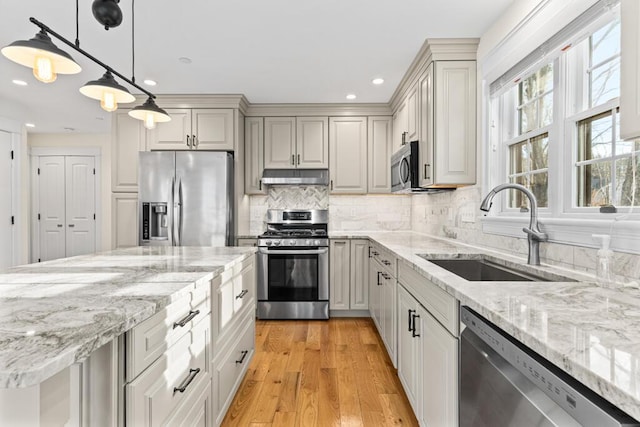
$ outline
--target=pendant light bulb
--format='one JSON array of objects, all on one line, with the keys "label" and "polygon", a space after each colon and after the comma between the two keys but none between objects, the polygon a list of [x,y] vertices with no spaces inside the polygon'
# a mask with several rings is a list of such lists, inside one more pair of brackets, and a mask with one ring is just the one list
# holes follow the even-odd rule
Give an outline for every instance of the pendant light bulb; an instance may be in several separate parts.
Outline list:
[{"label": "pendant light bulb", "polygon": [[144,127],[149,130],[151,130],[155,128],[156,127],[155,122],[154,115],[150,113],[147,113],[145,117],[144,123]]},{"label": "pendant light bulb", "polygon": [[112,112],[117,110],[118,106],[116,99],[116,98],[113,92],[105,91],[104,91],[102,95],[100,104],[102,109],[108,112]]},{"label": "pendant light bulb", "polygon": [[34,61],[33,70],[33,74],[36,79],[42,82],[46,83],[50,83],[55,81],[58,75],[55,73],[53,64],[50,58],[46,56],[36,56]]}]

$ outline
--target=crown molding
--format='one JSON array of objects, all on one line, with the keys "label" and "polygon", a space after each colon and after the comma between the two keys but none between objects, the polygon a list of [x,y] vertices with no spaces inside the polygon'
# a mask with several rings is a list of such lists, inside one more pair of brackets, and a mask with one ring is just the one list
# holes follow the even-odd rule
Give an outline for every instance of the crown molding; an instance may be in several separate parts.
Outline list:
[{"label": "crown molding", "polygon": [[391,110],[387,103],[324,103],[308,103],[292,104],[265,103],[263,104],[250,104],[246,114],[247,117],[254,116],[271,116],[275,117],[282,116],[391,116]]},{"label": "crown molding", "polygon": [[[249,102],[243,94],[158,94],[155,99],[156,103],[159,107],[164,109],[169,108],[232,108],[239,109],[244,115],[249,107]],[[136,95],[136,104],[143,102],[147,99],[147,95]]]}]

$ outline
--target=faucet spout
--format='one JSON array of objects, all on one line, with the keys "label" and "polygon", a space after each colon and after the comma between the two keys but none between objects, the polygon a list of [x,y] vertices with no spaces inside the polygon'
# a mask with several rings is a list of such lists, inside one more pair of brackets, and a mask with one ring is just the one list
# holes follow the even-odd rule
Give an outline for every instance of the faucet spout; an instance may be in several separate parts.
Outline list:
[{"label": "faucet spout", "polygon": [[530,223],[528,228],[522,228],[527,235],[529,248],[528,259],[528,264],[533,265],[540,265],[539,250],[539,243],[548,240],[548,235],[540,229],[538,219],[538,209],[536,197],[530,190],[520,184],[510,183],[505,183],[497,186],[490,191],[485,197],[481,203],[480,210],[487,212],[491,209],[493,197],[499,192],[506,189],[514,189],[523,192],[529,201],[530,209]]}]

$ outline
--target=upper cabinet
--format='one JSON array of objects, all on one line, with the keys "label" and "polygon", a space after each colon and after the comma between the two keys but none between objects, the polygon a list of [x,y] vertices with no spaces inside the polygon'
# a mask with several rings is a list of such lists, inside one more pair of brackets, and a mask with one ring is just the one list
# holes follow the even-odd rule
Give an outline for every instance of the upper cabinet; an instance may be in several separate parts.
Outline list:
[{"label": "upper cabinet", "polygon": [[141,121],[131,118],[128,114],[128,110],[120,110],[113,114],[111,138],[112,138],[112,192],[138,192],[138,152],[146,150],[146,139],[147,133]]},{"label": "upper cabinet", "polygon": [[368,118],[368,193],[390,193],[391,180],[390,177],[390,160],[392,152],[392,119],[388,116],[374,116]]},{"label": "upper cabinet", "polygon": [[163,123],[159,123],[154,131],[150,132],[151,136],[148,147],[152,150],[226,150],[230,151],[234,150],[233,109],[211,109],[207,108],[195,109],[184,109],[166,109],[173,120]]},{"label": "upper cabinet", "polygon": [[632,0],[621,0],[621,50],[622,54],[620,58],[621,73],[620,104],[620,134],[623,139],[634,139],[640,137],[640,13],[640,3]]},{"label": "upper cabinet", "polygon": [[264,169],[311,168],[326,169],[328,165],[328,117],[265,117],[264,122]]},{"label": "upper cabinet", "polygon": [[265,188],[262,184],[262,175],[264,167],[264,119],[261,117],[247,117],[245,120],[245,194],[266,194]]},{"label": "upper cabinet", "polygon": [[330,162],[329,166],[330,180],[330,192],[336,194],[367,194],[367,117],[333,117],[329,119],[330,127]]},{"label": "upper cabinet", "polygon": [[403,144],[418,139],[419,115],[419,98],[418,85],[416,82],[409,90],[403,101],[398,107],[393,118],[393,152],[397,151]]}]

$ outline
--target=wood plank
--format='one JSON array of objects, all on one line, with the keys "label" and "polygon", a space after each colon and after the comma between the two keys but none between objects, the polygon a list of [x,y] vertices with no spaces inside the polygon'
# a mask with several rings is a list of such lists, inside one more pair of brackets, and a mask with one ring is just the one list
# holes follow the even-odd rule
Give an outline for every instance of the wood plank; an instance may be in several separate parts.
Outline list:
[{"label": "wood plank", "polygon": [[230,426],[243,426],[249,424],[253,411],[254,406],[258,400],[260,389],[262,385],[262,382],[251,380],[244,379],[236,394],[221,425]]},{"label": "wood plank", "polygon": [[383,408],[383,412],[385,416],[386,425],[391,426],[418,426],[417,420],[405,395],[395,394],[381,394],[380,398]]},{"label": "wood plank", "polygon": [[337,379],[337,369],[320,368],[318,408],[320,416],[318,418],[317,426],[322,427],[336,427],[341,425],[340,418],[340,410]]},{"label": "wood plank", "polygon": [[[277,409],[277,412],[295,412],[299,390],[300,372],[285,372],[284,376],[283,385]],[[274,422],[275,424],[275,417]]]},{"label": "wood plank", "polygon": [[273,355],[267,374],[264,380],[260,394],[260,398],[256,403],[253,416],[251,422],[272,422],[282,393],[283,386],[282,382],[284,375],[288,359],[288,354],[282,353]]},{"label": "wood plank", "polygon": [[290,427],[295,425],[296,416],[296,412],[276,412],[273,423],[272,422],[272,427]]}]

